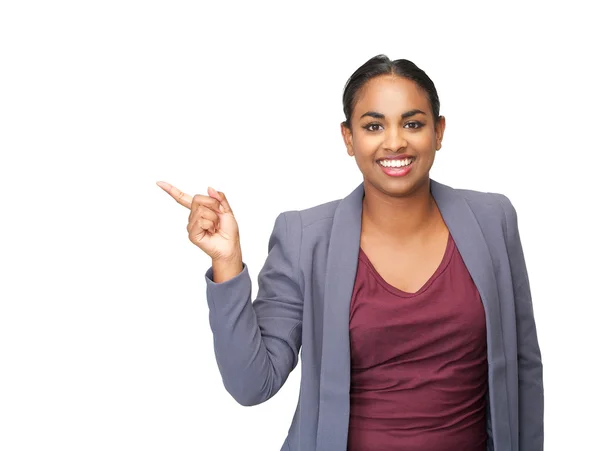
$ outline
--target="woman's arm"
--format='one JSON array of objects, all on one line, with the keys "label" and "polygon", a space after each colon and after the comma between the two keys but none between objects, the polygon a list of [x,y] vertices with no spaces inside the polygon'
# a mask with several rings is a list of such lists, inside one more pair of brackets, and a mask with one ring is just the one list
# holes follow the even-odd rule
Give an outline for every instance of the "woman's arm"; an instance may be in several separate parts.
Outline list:
[{"label": "woman's arm", "polygon": [[500,194],[500,201],[505,214],[508,252],[513,283],[517,325],[518,378],[519,384],[518,396],[519,402],[519,449],[529,451],[542,451],[544,439],[544,403],[543,380],[543,368],[538,340],[528,276],[524,255],[519,233],[516,210],[508,198]]},{"label": "woman's arm", "polygon": [[298,265],[301,236],[300,216],[298,212],[281,213],[277,218],[269,242],[269,252],[264,265],[258,276],[258,291],[256,300],[252,304],[251,293],[252,287],[248,269],[245,264],[239,274],[222,283],[214,283],[212,266],[206,273],[207,297],[209,308],[209,321],[213,334],[216,359],[225,387],[237,402],[246,406],[260,404],[276,394],[297,364],[301,340],[303,297],[299,284]]}]

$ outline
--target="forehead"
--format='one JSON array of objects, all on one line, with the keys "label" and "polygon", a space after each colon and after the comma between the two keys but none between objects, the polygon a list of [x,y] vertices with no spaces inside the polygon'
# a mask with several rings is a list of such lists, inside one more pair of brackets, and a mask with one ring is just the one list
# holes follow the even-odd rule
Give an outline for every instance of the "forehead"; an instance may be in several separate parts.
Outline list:
[{"label": "forehead", "polygon": [[429,112],[429,100],[426,92],[411,80],[393,75],[384,75],[373,78],[363,85],[357,97],[357,101],[354,110],[355,113],[361,114],[367,111],[374,111],[382,113],[386,115],[399,115],[408,110],[416,108]]}]

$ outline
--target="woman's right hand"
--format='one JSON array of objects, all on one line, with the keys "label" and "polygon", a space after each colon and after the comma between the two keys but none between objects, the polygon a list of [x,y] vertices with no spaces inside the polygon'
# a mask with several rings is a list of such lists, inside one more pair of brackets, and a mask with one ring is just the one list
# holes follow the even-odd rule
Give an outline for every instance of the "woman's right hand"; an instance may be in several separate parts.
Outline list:
[{"label": "woman's right hand", "polygon": [[241,259],[241,251],[238,224],[224,194],[208,187],[208,196],[198,194],[191,196],[181,191],[175,187],[165,182],[156,182],[159,186],[181,205],[189,209],[190,213],[188,220],[187,230],[190,241],[202,250],[215,261],[224,262]]}]

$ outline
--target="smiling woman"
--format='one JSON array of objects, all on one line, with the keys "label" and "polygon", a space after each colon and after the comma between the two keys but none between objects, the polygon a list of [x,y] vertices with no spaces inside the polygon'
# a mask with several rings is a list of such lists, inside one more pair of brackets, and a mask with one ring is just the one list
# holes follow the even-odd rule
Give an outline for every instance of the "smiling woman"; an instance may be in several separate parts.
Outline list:
[{"label": "smiling woman", "polygon": [[242,406],[263,403],[278,392],[302,356],[301,395],[282,451],[350,451],[385,450],[428,451],[543,450],[543,373],[526,266],[521,245],[515,209],[506,195],[449,187],[428,177],[446,128],[434,83],[414,63],[379,55],[366,62],[347,81],[343,96],[344,114],[341,130],[347,153],[355,159],[364,181],[347,197],[304,210],[283,212],[277,217],[269,243],[269,254],[258,278],[258,294],[253,302],[249,271],[243,260],[237,222],[224,193],[209,188],[207,195],[187,195],[166,182],[157,183],[190,212],[187,229],[190,241],[213,259],[205,277],[216,358],[226,389]]}]

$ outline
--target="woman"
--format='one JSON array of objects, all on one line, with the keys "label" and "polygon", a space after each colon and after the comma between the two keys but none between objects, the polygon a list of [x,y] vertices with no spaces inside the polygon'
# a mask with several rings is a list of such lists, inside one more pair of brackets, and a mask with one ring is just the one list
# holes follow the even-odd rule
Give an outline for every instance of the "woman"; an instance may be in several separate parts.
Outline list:
[{"label": "woman", "polygon": [[452,188],[428,178],[444,134],[445,118],[439,115],[439,99],[434,85],[427,75],[411,62],[379,55],[366,62],[348,79],[343,96],[345,119],[340,128],[348,154],[355,158],[364,180],[348,197],[301,211],[287,211],[277,217],[269,243],[269,254],[259,276],[257,300],[251,301],[251,279],[243,262],[236,220],[224,194],[209,188],[208,195],[189,196],[163,181],[157,184],[190,210],[188,230],[190,240],[212,258],[212,266],[205,275],[216,357],[226,390],[243,406],[264,403],[280,389],[297,362],[302,347],[301,391],[298,405],[282,451],[357,451],[374,450],[541,451],[543,447],[543,394],[542,367],[526,267],[519,236],[515,209],[505,195]]}]

